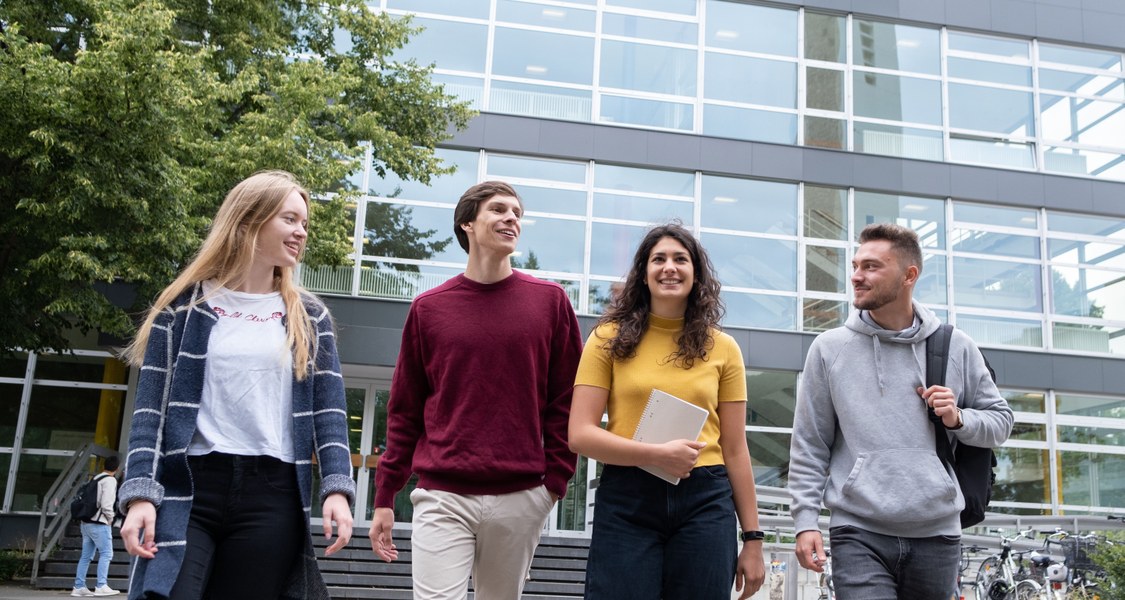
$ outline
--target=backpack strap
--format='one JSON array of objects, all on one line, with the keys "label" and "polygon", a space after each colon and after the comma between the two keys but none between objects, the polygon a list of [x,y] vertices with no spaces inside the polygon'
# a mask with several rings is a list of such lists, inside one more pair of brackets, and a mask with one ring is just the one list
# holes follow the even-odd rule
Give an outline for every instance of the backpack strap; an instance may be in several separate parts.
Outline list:
[{"label": "backpack strap", "polygon": [[[948,364],[950,342],[952,335],[953,325],[942,323],[938,329],[926,339],[926,388],[935,385],[944,386]],[[950,465],[954,464],[953,453],[944,424],[941,418],[937,416],[932,407],[927,407],[929,418],[935,427],[936,451],[939,458],[945,463]]]}]

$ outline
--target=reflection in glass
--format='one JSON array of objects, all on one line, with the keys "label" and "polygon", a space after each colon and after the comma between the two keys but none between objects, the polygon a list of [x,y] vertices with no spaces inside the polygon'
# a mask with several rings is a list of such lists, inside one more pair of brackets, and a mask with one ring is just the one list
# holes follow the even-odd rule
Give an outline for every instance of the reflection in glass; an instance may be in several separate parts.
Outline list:
[{"label": "reflection in glass", "polygon": [[488,25],[414,17],[411,25],[423,28],[420,32],[410,37],[405,47],[394,52],[394,59],[403,61],[414,58],[420,65],[436,64],[439,69],[485,73],[488,32]]},{"label": "reflection in glass", "polygon": [[992,501],[1009,502],[1050,503],[1049,490],[1050,472],[1049,455],[1045,449],[1023,448],[1005,448],[1001,447],[994,450],[997,461],[996,474],[997,478],[993,490]]},{"label": "reflection in glass", "polygon": [[516,253],[511,259],[513,267],[528,270],[542,270],[575,273],[582,273],[583,265],[585,226],[584,221],[566,220],[543,217],[525,217],[521,223],[522,229]]},{"label": "reflection in glass", "polygon": [[695,15],[697,9],[696,0],[606,0],[606,6],[617,6],[642,9],[652,11],[659,11],[682,15]]},{"label": "reflection in glass", "polygon": [[20,408],[23,385],[0,383],[0,447],[13,447]]},{"label": "reflection in glass", "polygon": [[723,286],[733,286],[796,292],[796,242],[785,240],[765,239],[704,232],[701,240],[710,255]]},{"label": "reflection in glass", "polygon": [[856,235],[865,226],[874,223],[892,222],[914,229],[918,234],[923,248],[945,248],[945,222],[944,201],[939,199],[894,195],[855,190],[855,220]]},{"label": "reflection in glass", "polygon": [[703,135],[792,145],[796,143],[796,128],[797,118],[796,114],[762,110],[750,109],[710,104],[705,104],[703,110]]},{"label": "reflection in glass", "polygon": [[[600,85],[606,87],[685,96],[695,96],[697,83],[697,52],[693,50],[633,42],[603,40],[601,44],[601,60]],[[579,59],[554,47],[547,47],[543,50],[557,56],[555,60],[569,62]]]},{"label": "reflection in glass", "polygon": [[1010,227],[1016,227],[1037,230],[1038,226],[1038,211],[1033,209],[1012,208],[993,205],[985,205],[954,201],[953,205],[955,221]]},{"label": "reflection in glass", "polygon": [[703,226],[760,233],[772,233],[796,236],[797,213],[797,188],[795,184],[707,175],[703,175],[701,191],[701,221]]},{"label": "reflection in glass", "polygon": [[1125,462],[1120,455],[1086,452],[1058,451],[1058,458],[1061,475],[1061,502],[1065,505],[1112,507],[1125,506]]},{"label": "reflection in glass", "polygon": [[853,75],[853,110],[856,116],[933,125],[942,125],[941,93],[941,82],[934,80],[878,73],[855,71]]},{"label": "reflection in glass", "polygon": [[950,51],[961,51],[982,54],[986,54],[1005,59],[1027,59],[1029,52],[1029,43],[1024,40],[1019,40],[980,35],[963,32],[948,31],[948,43]]},{"label": "reflection in glass", "polygon": [[603,314],[610,304],[614,297],[623,286],[623,282],[619,281],[608,281],[589,280],[588,307],[589,305],[588,314],[597,315]]},{"label": "reflection in glass", "polygon": [[372,201],[368,203],[364,228],[363,252],[364,256],[402,258],[424,260],[464,261],[464,250],[454,241],[453,228],[453,208],[439,208],[424,206],[409,206],[400,204]]},{"label": "reflection in glass", "polygon": [[796,401],[796,393],[797,373],[790,371],[765,371],[748,369],[746,372],[748,405],[746,426],[792,428],[793,418]]},{"label": "reflection in glass", "polygon": [[804,189],[804,235],[808,237],[836,240],[846,240],[847,219],[846,215],[847,197],[847,190],[842,188],[834,188],[805,184]]},{"label": "reflection in glass", "polygon": [[1086,268],[1053,266],[1051,283],[1052,305],[1054,313],[1072,316],[1125,320],[1125,272]]},{"label": "reflection in glass", "polygon": [[856,122],[854,126],[854,149],[859,152],[937,161],[943,160],[942,133],[938,131]]},{"label": "reflection in glass", "polygon": [[1058,441],[1064,443],[1089,444],[1112,446],[1125,446],[1125,429],[1098,427],[1066,426],[1061,424],[1058,428],[1059,437]]},{"label": "reflection in glass", "polygon": [[1125,79],[1116,76],[1096,75],[1085,73],[1039,68],[1039,88],[1065,91],[1114,100],[1125,100]]},{"label": "reflection in glass", "polygon": [[951,247],[954,251],[985,254],[995,256],[1004,256],[1020,258],[1038,259],[1040,255],[1040,240],[1038,236],[1027,236],[993,232],[962,228],[955,228],[952,233]]},{"label": "reflection in glass", "polygon": [[988,61],[954,57],[950,57],[947,62],[948,74],[949,78],[970,79],[987,83],[995,83],[1030,87],[1032,83],[1031,68],[1027,66],[1006,64]]},{"label": "reflection in glass", "polygon": [[556,181],[579,184],[585,183],[587,163],[583,162],[568,161],[496,154],[488,154],[487,170],[489,175],[504,178],[511,177],[525,179],[536,179]]},{"label": "reflection in glass", "polygon": [[1056,263],[1085,264],[1096,266],[1125,269],[1125,245],[1114,243],[1086,242],[1084,241],[1057,239],[1048,239],[1048,252],[1052,261]]},{"label": "reflection in glass", "polygon": [[513,185],[523,201],[525,209],[528,213],[556,213],[578,215],[585,215],[587,194],[583,191],[525,185]]},{"label": "reflection in glass", "polygon": [[963,330],[975,341],[979,344],[998,345],[1007,345],[1034,348],[1042,348],[1044,343],[1043,336],[1043,326],[1042,321],[967,314],[959,313],[957,320],[957,327]]},{"label": "reflection in glass", "polygon": [[806,106],[810,108],[834,111],[844,111],[844,72],[836,69],[822,69],[809,66],[806,70]]},{"label": "reflection in glass", "polygon": [[[479,152],[442,149],[437,149],[434,155],[442,160],[444,166],[457,168],[453,173],[432,177],[428,185],[415,181],[403,180],[389,170],[383,175],[373,171],[369,181],[369,193],[374,196],[393,197],[400,199],[435,201],[448,203],[453,207],[465,190],[478,182],[477,177],[479,158]],[[374,168],[381,168],[377,160]]]},{"label": "reflection in glass", "polygon": [[1118,72],[1122,71],[1122,58],[1121,53],[1098,50],[1080,48],[1073,46],[1056,45],[1042,42],[1039,45],[1039,59],[1043,62],[1055,62],[1075,66],[1092,68]]},{"label": "reflection in glass", "polygon": [[618,36],[687,44],[693,44],[697,43],[698,29],[697,23],[605,12],[602,17],[602,35]]},{"label": "reflection in glass", "polygon": [[808,245],[806,249],[806,290],[823,292],[842,293],[846,291],[847,272],[846,263],[846,252],[844,248],[827,247]]},{"label": "reflection in glass", "polygon": [[726,327],[742,327],[785,330],[796,330],[796,298],[788,296],[778,296],[737,292],[724,289],[721,295],[727,310],[722,324]]},{"label": "reflection in glass", "polygon": [[1049,210],[1047,214],[1047,227],[1050,232],[1073,233],[1108,237],[1125,241],[1125,222],[1119,219]]},{"label": "reflection in glass", "polygon": [[974,138],[955,134],[950,135],[950,161],[996,166],[1008,168],[1029,169],[1034,168],[1035,162],[1033,145],[1029,143],[1012,142],[1003,140]]},{"label": "reflection in glass", "polygon": [[935,75],[940,74],[939,43],[939,31],[906,25],[886,23],[853,18],[853,63],[857,65],[923,73]]},{"label": "reflection in glass", "polygon": [[1045,394],[1042,392],[1027,392],[1000,390],[1002,396],[1008,403],[1011,409],[1016,412],[1024,412],[1040,414],[1045,413]]},{"label": "reflection in glass", "polygon": [[817,60],[841,63],[845,62],[845,20],[842,16],[821,14],[805,11],[805,29],[804,34],[805,58],[811,60]]},{"label": "reflection in glass", "polygon": [[946,259],[945,255],[924,253],[922,272],[914,290],[914,298],[925,304],[945,304],[947,300],[947,282]]},{"label": "reflection in glass", "polygon": [[[790,434],[764,431],[749,431],[746,435],[756,485],[780,487],[785,487],[788,483]],[[754,402],[750,401],[748,405],[748,411],[753,410]]]},{"label": "reflection in glass", "polygon": [[705,54],[705,95],[707,99],[746,103],[787,108],[796,108],[796,63],[710,52]]},{"label": "reflection in glass", "polygon": [[[25,448],[37,448],[72,451],[80,449],[85,443],[93,442],[102,400],[102,389],[62,388],[36,385],[32,389],[31,398],[22,443]],[[115,418],[122,415],[120,403],[118,403]],[[60,469],[66,462],[64,458],[53,468]],[[113,448],[118,440],[113,439]],[[122,396],[124,392],[113,392]]]},{"label": "reflection in glass", "polygon": [[803,325],[802,330],[808,332],[820,332],[835,328],[843,325],[847,317],[847,302],[807,298],[803,302]]},{"label": "reflection in glass", "polygon": [[1056,394],[1056,414],[1063,415],[1082,416],[1115,419],[1125,419],[1125,398],[1119,397],[1108,397],[1086,396],[1070,394]]},{"label": "reflection in glass", "polygon": [[804,145],[809,146],[836,149],[845,149],[846,141],[846,124],[844,120],[819,117],[808,115],[804,119]]},{"label": "reflection in glass", "polygon": [[793,10],[725,1],[707,0],[706,40],[707,46],[732,50],[795,57],[797,48],[797,12]]},{"label": "reflection in glass", "polygon": [[[410,300],[422,293],[436,287],[451,278],[463,272],[462,268],[451,268],[427,266],[407,265],[375,261],[364,261],[360,266],[360,296]],[[348,285],[350,286],[352,268],[343,267],[348,270]]]},{"label": "reflection in glass", "polygon": [[1125,131],[1125,104],[1120,102],[1098,101],[1069,97],[1041,94],[1040,98],[1043,135],[1047,139],[1106,146],[1122,146],[1122,135]]},{"label": "reflection in glass", "polygon": [[692,226],[694,209],[693,203],[684,201],[667,199],[642,197],[602,193],[594,193],[593,217],[640,221],[651,223],[659,223],[675,219],[681,220],[685,225]]},{"label": "reflection in glass", "polygon": [[600,121],[686,131],[690,131],[693,126],[694,110],[691,104],[622,97],[602,94]]},{"label": "reflection in glass", "polygon": [[483,101],[484,82],[482,78],[461,76],[438,73],[431,73],[431,80],[436,84],[440,84],[446,94],[453,95],[460,101],[466,101],[470,103],[470,107],[475,110],[480,110],[484,108]]},{"label": "reflection in glass", "polygon": [[500,22],[511,22],[535,26],[570,30],[587,33],[593,33],[595,28],[596,12],[591,10],[560,6],[546,6],[533,4],[515,0],[498,0],[496,7],[496,20]]},{"label": "reflection in glass", "polygon": [[953,264],[955,303],[960,306],[1034,312],[1042,311],[1042,293],[1041,270],[1038,264],[1015,263],[974,258],[954,257]]},{"label": "reflection in glass", "polygon": [[555,33],[499,27],[495,29],[492,74],[586,85],[591,84],[594,47],[594,38]]},{"label": "reflection in glass", "polygon": [[[387,8],[412,12],[420,12],[471,18],[484,19],[489,18],[489,0],[387,0]],[[416,25],[418,19],[413,20]]]},{"label": "reflection in glass", "polygon": [[1086,352],[1110,353],[1117,355],[1125,354],[1125,328],[1106,325],[1091,325],[1071,323],[1055,322],[1052,329],[1053,348]]},{"label": "reflection in glass", "polygon": [[489,109],[493,112],[524,115],[575,121],[590,121],[592,113],[591,91],[570,89],[561,87],[494,80],[490,96]]},{"label": "reflection in glass", "polygon": [[592,231],[590,255],[590,274],[614,277],[624,277],[628,272],[632,258],[647,228],[636,226],[594,222],[592,226]]},{"label": "reflection in glass", "polygon": [[643,192],[657,194],[684,196],[687,200],[694,196],[695,173],[625,167],[602,163],[597,163],[594,168],[594,184],[596,188],[624,192]]},{"label": "reflection in glass", "polygon": [[28,354],[24,352],[18,352],[14,351],[8,355],[0,355],[0,377],[13,377],[23,379],[26,375]]},{"label": "reflection in glass", "polygon": [[951,82],[948,87],[950,122],[951,127],[1001,133],[1009,135],[1030,136],[1035,134],[1032,96],[1031,92],[996,88]]}]

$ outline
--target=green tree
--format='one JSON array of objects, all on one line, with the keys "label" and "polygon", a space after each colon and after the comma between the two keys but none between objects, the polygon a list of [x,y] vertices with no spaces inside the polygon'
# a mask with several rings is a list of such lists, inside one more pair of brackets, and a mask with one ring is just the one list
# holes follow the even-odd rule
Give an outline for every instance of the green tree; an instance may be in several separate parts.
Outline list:
[{"label": "green tree", "polygon": [[1104,576],[1098,578],[1100,598],[1104,600],[1125,600],[1125,532],[1119,531],[1107,533],[1107,543],[1100,543],[1090,557],[1104,572]]},{"label": "green tree", "polygon": [[[350,248],[347,205],[360,192],[348,183],[369,144],[376,172],[428,183],[431,176],[451,171],[433,153],[434,146],[468,121],[473,112],[430,81],[430,68],[393,58],[414,30],[408,21],[373,12],[360,0],[214,2],[206,0],[4,0],[0,5],[0,90],[5,116],[0,122],[0,292],[6,302],[7,318],[0,320],[0,351],[68,348],[68,332],[98,330],[124,337],[133,330],[129,312],[141,309],[193,255],[223,195],[239,180],[263,167],[292,170],[318,196],[332,199],[314,206],[307,264],[342,264]],[[123,282],[135,287],[137,301],[123,311],[101,293],[108,285]]]}]

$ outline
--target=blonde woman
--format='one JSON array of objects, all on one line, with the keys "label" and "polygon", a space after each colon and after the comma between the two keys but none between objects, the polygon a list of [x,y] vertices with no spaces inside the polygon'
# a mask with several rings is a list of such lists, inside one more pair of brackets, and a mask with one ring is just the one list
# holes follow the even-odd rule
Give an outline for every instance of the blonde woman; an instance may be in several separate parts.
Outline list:
[{"label": "blonde woman", "polygon": [[197,256],[159,296],[124,356],[141,369],[132,421],[125,479],[119,493],[119,506],[127,513],[122,532],[127,552],[137,557],[131,568],[129,598],[168,598],[175,600],[207,598],[329,598],[314,559],[309,525],[314,451],[321,474],[320,490],[325,537],[331,538],[333,521],[339,535],[325,553],[330,555],[347,544],[351,536],[354,489],[348,444],[344,392],[331,317],[321,302],[292,281],[307,238],[309,195],[289,172],[259,172],[236,185],[227,195]]}]

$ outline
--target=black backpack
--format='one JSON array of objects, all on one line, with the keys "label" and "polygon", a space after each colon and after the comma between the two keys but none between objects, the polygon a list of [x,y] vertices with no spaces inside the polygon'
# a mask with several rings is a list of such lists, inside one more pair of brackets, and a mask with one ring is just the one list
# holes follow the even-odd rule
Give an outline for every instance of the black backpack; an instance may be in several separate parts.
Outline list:
[{"label": "black backpack", "polygon": [[[935,426],[937,454],[944,463],[952,465],[965,501],[965,506],[960,515],[962,529],[974,526],[984,520],[987,507],[990,501],[996,476],[994,470],[998,463],[992,448],[982,448],[959,443],[953,452],[942,419],[929,407],[929,417]],[[934,385],[944,386],[953,325],[943,324],[926,341],[927,366],[926,387]],[[985,364],[994,382],[995,373],[985,357]]]},{"label": "black backpack", "polygon": [[71,515],[72,519],[82,522],[93,523],[93,519],[98,513],[98,483],[102,478],[110,476],[106,473],[101,473],[84,484],[80,487],[78,492],[72,501],[70,507]]}]

